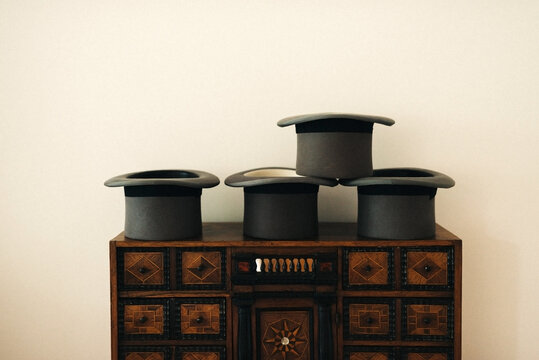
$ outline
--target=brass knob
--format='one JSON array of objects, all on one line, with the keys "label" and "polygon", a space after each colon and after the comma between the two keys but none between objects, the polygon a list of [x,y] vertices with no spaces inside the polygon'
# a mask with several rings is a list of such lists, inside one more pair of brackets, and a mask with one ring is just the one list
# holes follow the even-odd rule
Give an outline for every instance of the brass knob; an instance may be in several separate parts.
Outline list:
[{"label": "brass knob", "polygon": [[145,316],[143,316],[139,318],[138,321],[138,322],[143,323],[144,323],[149,319]]},{"label": "brass knob", "polygon": [[204,320],[202,316],[200,316],[196,318],[195,321],[195,322],[199,324],[203,322],[203,320]]},{"label": "brass knob", "polygon": [[430,272],[431,270],[430,264],[429,266],[427,263],[424,267],[424,269],[426,272]]},{"label": "brass knob", "polygon": [[150,270],[146,269],[148,268],[142,267],[138,269],[138,271],[140,274],[144,274],[148,272]]}]

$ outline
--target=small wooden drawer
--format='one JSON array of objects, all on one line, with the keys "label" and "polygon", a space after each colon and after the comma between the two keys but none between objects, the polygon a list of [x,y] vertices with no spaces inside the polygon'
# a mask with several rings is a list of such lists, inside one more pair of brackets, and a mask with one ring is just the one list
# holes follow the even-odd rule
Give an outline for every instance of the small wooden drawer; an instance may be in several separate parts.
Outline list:
[{"label": "small wooden drawer", "polygon": [[226,360],[226,351],[225,347],[217,346],[191,346],[187,347],[176,347],[176,353],[175,360]]},{"label": "small wooden drawer", "polygon": [[402,299],[402,335],[405,340],[414,340],[441,341],[453,339],[453,304],[451,300],[439,299]]},{"label": "small wooden drawer", "polygon": [[119,332],[120,338],[127,339],[164,339],[168,338],[169,332],[169,307],[168,300],[162,299],[157,299],[145,300],[138,299],[134,300],[127,300],[119,302],[118,318],[119,316]]},{"label": "small wooden drawer", "polygon": [[454,252],[452,247],[426,247],[422,248],[402,248],[402,262],[403,288],[414,290],[445,290],[452,289],[454,284]]},{"label": "small wooden drawer", "polygon": [[395,350],[393,348],[377,347],[356,347],[344,347],[344,360],[396,360]]},{"label": "small wooden drawer", "polygon": [[176,312],[176,321],[178,332],[178,337],[182,339],[203,339],[224,340],[226,337],[226,314],[225,299],[215,298],[203,298],[189,299],[177,299]]},{"label": "small wooden drawer", "polygon": [[120,348],[120,360],[171,360],[171,352],[170,348],[166,347],[161,347],[149,346],[147,347],[130,347]]},{"label": "small wooden drawer", "polygon": [[404,360],[453,360],[453,354],[452,349],[448,348],[403,348],[401,351],[401,359]]},{"label": "small wooden drawer", "polygon": [[394,252],[392,248],[345,248],[343,252],[343,288],[349,290],[372,289],[392,289],[394,286],[393,264]]},{"label": "small wooden drawer", "polygon": [[118,285],[120,290],[135,290],[139,289],[158,290],[169,290],[169,256],[168,249],[162,248],[120,248],[118,251]]},{"label": "small wooden drawer", "polygon": [[181,289],[206,290],[212,290],[225,289],[226,257],[224,249],[207,249],[196,248],[192,249],[183,249],[179,253],[177,257],[179,273],[178,280],[178,287]]},{"label": "small wooden drawer", "polygon": [[343,298],[343,316],[344,338],[352,340],[395,340],[395,299]]}]

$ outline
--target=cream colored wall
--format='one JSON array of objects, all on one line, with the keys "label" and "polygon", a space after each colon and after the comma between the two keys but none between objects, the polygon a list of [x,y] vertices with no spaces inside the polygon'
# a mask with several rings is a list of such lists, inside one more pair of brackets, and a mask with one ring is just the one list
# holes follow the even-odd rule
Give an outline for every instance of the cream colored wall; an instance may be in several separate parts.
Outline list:
[{"label": "cream colored wall", "polygon": [[[416,166],[439,170],[457,179],[456,188],[438,191],[436,220],[464,239],[464,288],[463,351],[465,360],[537,359],[539,355],[536,339],[539,329],[537,253],[538,178],[539,92],[539,1],[178,1],[54,1],[0,0],[0,309],[0,359],[109,359],[109,314],[108,241],[123,228],[123,191],[101,185],[109,177],[131,171],[168,168],[203,169],[223,179],[231,173],[259,166],[295,164],[295,135],[292,128],[278,129],[276,121],[288,115],[324,111],[342,111],[389,116],[397,121],[392,128],[376,126],[373,149],[375,166]],[[208,221],[242,220],[242,191],[221,185],[203,193],[203,218]],[[355,216],[355,189],[339,187],[320,191],[320,220],[353,221]]]}]

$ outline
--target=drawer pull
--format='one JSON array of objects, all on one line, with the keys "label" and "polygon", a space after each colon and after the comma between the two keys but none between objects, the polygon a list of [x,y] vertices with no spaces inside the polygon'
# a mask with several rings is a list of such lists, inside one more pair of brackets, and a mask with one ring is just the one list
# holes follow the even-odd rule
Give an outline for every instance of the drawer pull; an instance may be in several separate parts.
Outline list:
[{"label": "drawer pull", "polygon": [[366,272],[370,272],[372,269],[373,268],[369,265],[367,265],[364,267],[364,271]]},{"label": "drawer pull", "polygon": [[430,272],[431,270],[431,266],[427,264],[424,266],[424,269],[426,272]]},{"label": "drawer pull", "polygon": [[197,317],[197,319],[196,317],[195,322],[199,324],[203,322],[204,320],[205,319],[201,316]]},{"label": "drawer pull", "polygon": [[149,319],[145,316],[143,316],[139,318],[138,321],[140,323],[144,323]]},{"label": "drawer pull", "polygon": [[142,267],[138,269],[138,271],[140,274],[144,274],[148,272],[150,270],[144,267]]},{"label": "drawer pull", "polygon": [[205,268],[204,264],[199,264],[201,265],[198,265],[196,269],[199,271],[199,272],[204,270]]},{"label": "drawer pull", "polygon": [[373,324],[374,320],[372,317],[368,317],[366,321],[367,321],[367,324]]},{"label": "drawer pull", "polygon": [[423,322],[425,325],[429,325],[431,323],[431,319],[427,318],[425,318],[424,317]]}]

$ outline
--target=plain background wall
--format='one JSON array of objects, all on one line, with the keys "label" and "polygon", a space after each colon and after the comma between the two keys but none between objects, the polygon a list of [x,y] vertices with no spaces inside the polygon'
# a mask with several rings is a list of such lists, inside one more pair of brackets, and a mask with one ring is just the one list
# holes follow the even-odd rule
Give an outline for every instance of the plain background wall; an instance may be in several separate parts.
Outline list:
[{"label": "plain background wall", "polygon": [[[102,186],[107,178],[130,171],[170,168],[209,170],[221,178],[238,171],[261,166],[295,166],[295,130],[278,128],[275,123],[284,116],[323,111],[339,111],[387,116],[396,119],[395,127],[375,127],[373,153],[375,167],[412,166],[434,169],[453,176],[458,186],[437,192],[437,221],[464,240],[463,354],[465,360],[539,359],[536,337],[539,333],[539,283],[537,235],[539,156],[539,1],[436,1],[110,1],[84,0],[48,1],[0,0],[0,359],[106,359],[110,357],[108,241],[123,229],[123,191]],[[207,221],[242,221],[242,191],[222,185],[203,192],[203,218]],[[354,221],[356,197],[354,188],[322,189],[319,202],[321,220]]]}]

